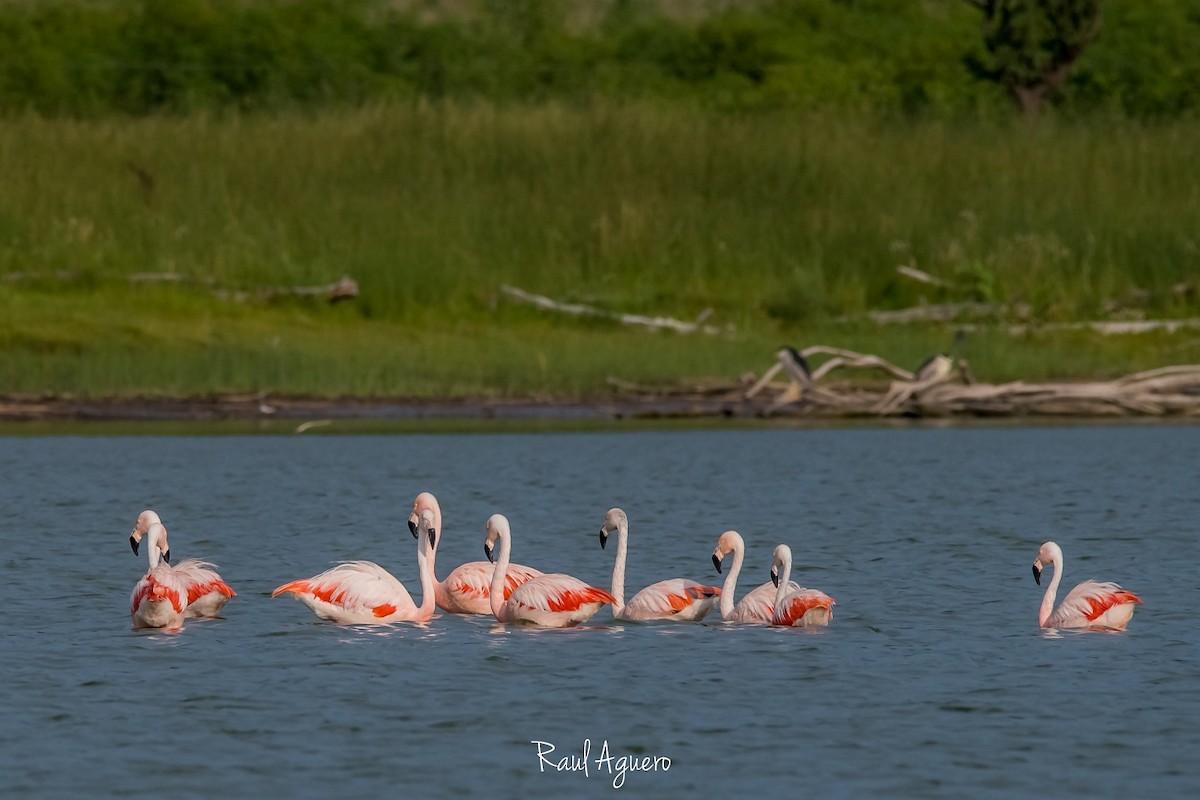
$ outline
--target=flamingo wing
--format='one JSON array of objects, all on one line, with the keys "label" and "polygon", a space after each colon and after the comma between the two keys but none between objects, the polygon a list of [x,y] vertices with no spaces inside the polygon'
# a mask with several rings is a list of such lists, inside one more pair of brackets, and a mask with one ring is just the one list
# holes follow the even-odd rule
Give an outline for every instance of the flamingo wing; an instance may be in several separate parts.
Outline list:
[{"label": "flamingo wing", "polygon": [[591,604],[614,603],[614,598],[608,591],[589,585],[573,576],[562,574],[542,574],[516,587],[509,595],[506,604],[512,611],[541,612],[573,612]]},{"label": "flamingo wing", "polygon": [[412,613],[418,609],[402,583],[377,564],[365,561],[342,562],[314,577],[290,582],[274,589],[272,598],[290,592],[311,608],[320,617],[343,623],[379,621],[401,612]]},{"label": "flamingo wing", "polygon": [[625,606],[625,615],[633,618],[644,619],[673,617],[694,608],[699,603],[707,603],[709,609],[721,593],[720,587],[705,586],[689,579],[675,578],[661,581],[646,587],[633,596]]},{"label": "flamingo wing", "polygon": [[1111,609],[1117,606],[1143,602],[1140,597],[1112,582],[1098,582],[1094,580],[1086,580],[1074,587],[1064,598],[1045,623],[1045,627],[1086,627],[1093,623],[1102,624],[1104,615]]},{"label": "flamingo wing", "polygon": [[175,572],[184,582],[187,588],[187,600],[189,605],[214,592],[223,596],[227,599],[236,596],[236,592],[225,582],[215,570],[214,565],[208,562],[191,559],[185,559],[175,566]]},{"label": "flamingo wing", "polygon": [[[832,606],[836,603],[833,599],[819,590],[802,588],[797,591],[787,594],[775,607],[771,624],[785,626],[793,626],[809,624],[826,624],[832,615]],[[806,621],[805,616],[814,611],[823,610],[823,613],[818,614]]]},{"label": "flamingo wing", "polygon": [[[490,585],[494,568],[492,564],[484,561],[476,561],[463,564],[451,572],[442,584],[449,597],[465,602],[476,600],[490,601]],[[519,564],[509,564],[506,576],[504,598],[508,599],[516,588],[531,579],[543,575],[541,571]],[[490,609],[481,613],[490,613]]]}]

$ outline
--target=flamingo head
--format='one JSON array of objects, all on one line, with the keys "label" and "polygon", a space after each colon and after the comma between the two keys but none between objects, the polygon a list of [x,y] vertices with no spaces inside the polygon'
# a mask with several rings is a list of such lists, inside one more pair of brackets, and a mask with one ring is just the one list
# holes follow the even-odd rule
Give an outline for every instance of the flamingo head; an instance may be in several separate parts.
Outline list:
[{"label": "flamingo head", "polygon": [[161,520],[155,511],[148,509],[140,513],[133,528],[129,539],[132,551],[136,556],[139,552],[139,547],[141,540],[148,532],[151,525],[156,524],[161,524]]},{"label": "flamingo head", "polygon": [[484,550],[489,562],[494,562],[494,548],[496,541],[503,537],[508,536],[510,532],[509,523],[505,516],[497,513],[488,518],[485,524],[486,537],[484,545]]},{"label": "flamingo head", "polygon": [[599,538],[602,549],[605,548],[610,533],[616,531],[620,534],[627,534],[628,528],[628,522],[626,513],[622,509],[614,507],[608,510],[605,516],[604,522],[599,533]]},{"label": "flamingo head", "polygon": [[1040,581],[1041,573],[1045,566],[1050,565],[1054,565],[1057,569],[1061,563],[1062,559],[1062,552],[1060,547],[1053,541],[1048,541],[1043,544],[1039,550],[1037,557],[1033,560],[1032,570],[1036,585],[1040,585]]},{"label": "flamingo head", "polygon": [[735,531],[730,530],[723,533],[719,538],[715,549],[712,556],[712,560],[718,574],[722,572],[721,564],[724,556],[731,552],[738,549],[742,542],[741,536]]},{"label": "flamingo head", "polygon": [[440,507],[434,495],[428,492],[422,492],[414,499],[412,511],[408,519],[408,527],[414,538],[418,538],[420,529],[424,528],[428,534],[431,546],[435,546],[437,537],[441,527],[441,518]]}]

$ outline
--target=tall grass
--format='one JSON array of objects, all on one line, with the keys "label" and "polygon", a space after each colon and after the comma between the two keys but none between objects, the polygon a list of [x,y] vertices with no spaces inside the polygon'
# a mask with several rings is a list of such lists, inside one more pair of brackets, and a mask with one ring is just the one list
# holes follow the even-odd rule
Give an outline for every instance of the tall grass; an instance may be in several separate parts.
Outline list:
[{"label": "tall grass", "polygon": [[[307,114],[74,121],[25,116],[0,125],[0,279],[0,311],[0,391],[196,392],[274,389],[317,394],[578,393],[602,390],[607,374],[635,380],[733,374],[768,363],[774,345],[818,335],[851,347],[943,349],[950,338],[944,330],[900,335],[836,323],[838,317],[921,302],[975,300],[1028,309],[1021,318],[1048,322],[1121,315],[1173,316],[1196,313],[1200,248],[1200,122],[1042,121],[1038,125],[901,121],[861,116],[734,115],[644,104],[522,107],[422,102]],[[732,341],[655,336],[511,306],[497,291],[502,284],[611,309],[691,318],[707,308],[739,332]],[[345,273],[360,282],[360,298],[335,307],[220,300],[219,292],[329,283]],[[1105,366],[1153,366],[1160,351],[1143,343]],[[172,272],[186,279],[173,289],[129,282],[139,272]],[[920,268],[952,284],[936,289],[897,275],[898,264]],[[1034,372],[1069,372],[1074,368],[1032,356],[1013,363]],[[1062,346],[1077,362],[1093,343]],[[1188,350],[1187,338],[1160,344]]]}]

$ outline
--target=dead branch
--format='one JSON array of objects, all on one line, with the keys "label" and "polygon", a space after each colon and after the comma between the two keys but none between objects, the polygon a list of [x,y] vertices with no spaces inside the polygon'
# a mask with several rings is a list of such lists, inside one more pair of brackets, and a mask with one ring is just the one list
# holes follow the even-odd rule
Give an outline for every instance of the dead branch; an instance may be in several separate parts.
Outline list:
[{"label": "dead branch", "polygon": [[686,322],[666,317],[649,317],[641,315],[613,312],[582,304],[564,303],[505,284],[500,287],[503,293],[514,299],[546,310],[578,316],[590,316],[615,320],[625,324],[641,326],[656,329],[667,329],[682,333],[700,332],[711,335],[718,335],[728,332],[721,328],[703,323],[711,313],[711,309],[704,310],[694,322]]},{"label": "dead branch", "polygon": [[[1200,365],[1176,365],[1140,372],[1109,381],[1089,381],[1070,383],[1031,383],[1019,381],[996,385],[976,383],[967,362],[939,354],[929,359],[912,374],[877,356],[815,345],[800,351],[785,347],[776,352],[777,361],[742,397],[746,401],[773,385],[777,391],[761,412],[767,416],[778,413],[849,416],[1052,415],[1077,415],[1090,416],[1139,415],[1144,416],[1185,415],[1200,416]],[[884,390],[868,387],[820,387],[818,381],[840,367],[879,368],[895,377]],[[808,359],[816,355],[831,355],[817,370],[809,370]],[[782,371],[789,379],[786,384],[770,383]]]}]

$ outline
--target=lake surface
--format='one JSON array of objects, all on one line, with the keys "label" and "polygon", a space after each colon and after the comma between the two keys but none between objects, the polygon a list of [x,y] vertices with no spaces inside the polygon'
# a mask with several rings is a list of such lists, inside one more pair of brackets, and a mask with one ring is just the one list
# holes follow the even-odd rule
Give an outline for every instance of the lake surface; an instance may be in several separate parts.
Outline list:
[{"label": "lake surface", "polygon": [[[306,436],[52,436],[0,438],[3,615],[0,625],[0,795],[7,797],[555,797],[775,794],[799,798],[1179,797],[1200,795],[1200,628],[1196,625],[1200,555],[1200,426],[694,430],[529,434]],[[544,632],[443,614],[425,626],[339,627],[320,621],[294,599],[269,597],[273,587],[347,559],[377,560],[420,595],[407,510],[422,489],[438,495],[446,519],[437,572],[482,557],[483,522],[494,511],[513,521],[513,560],[608,586],[613,556],[596,537],[608,507],[620,505],[631,517],[628,588],[675,576],[718,582],[709,557],[722,530],[740,530],[749,547],[738,595],[767,579],[773,545],[786,541],[796,556],[795,579],[837,599],[833,625],[818,633],[721,624],[614,623],[606,608],[587,628]],[[190,621],[179,634],[131,631],[127,596],[146,565],[126,541],[139,510],[156,508],[170,531],[173,558],[210,558],[239,593],[220,620]],[[1029,568],[1041,542],[1053,538],[1066,552],[1065,590],[1086,577],[1117,581],[1146,599],[1123,634],[1039,632],[1035,619],[1041,595]],[[620,771],[622,755],[650,759],[654,772]]]}]

